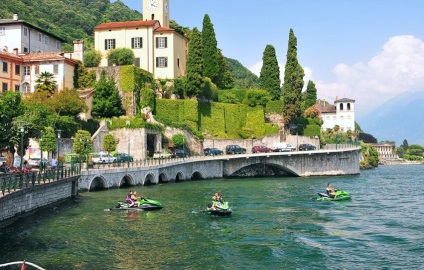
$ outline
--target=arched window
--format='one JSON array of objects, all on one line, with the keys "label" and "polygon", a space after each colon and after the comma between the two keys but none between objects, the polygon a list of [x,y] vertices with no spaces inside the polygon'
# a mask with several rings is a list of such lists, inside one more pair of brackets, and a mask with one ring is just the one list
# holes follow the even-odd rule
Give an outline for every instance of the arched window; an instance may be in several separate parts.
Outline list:
[{"label": "arched window", "polygon": [[32,92],[31,91],[29,83],[25,82],[27,83],[23,83],[22,88],[22,92],[23,94],[28,93]]},{"label": "arched window", "polygon": [[350,108],[350,103],[347,103],[347,109],[348,111],[352,108]]},{"label": "arched window", "polygon": [[343,111],[343,103],[340,103],[340,111]]}]

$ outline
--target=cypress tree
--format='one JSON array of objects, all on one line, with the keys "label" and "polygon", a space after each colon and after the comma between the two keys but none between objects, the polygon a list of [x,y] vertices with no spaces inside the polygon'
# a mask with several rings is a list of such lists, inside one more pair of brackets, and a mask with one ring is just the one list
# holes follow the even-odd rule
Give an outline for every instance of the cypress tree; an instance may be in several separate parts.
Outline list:
[{"label": "cypress tree", "polygon": [[305,93],[304,103],[304,107],[303,111],[307,109],[316,104],[317,96],[317,90],[315,85],[313,81],[309,80],[307,86]]},{"label": "cypress tree", "polygon": [[208,14],[206,14],[203,19],[202,38],[202,46],[203,68],[203,75],[210,78],[214,84],[218,85],[219,78],[220,74],[220,64],[217,46],[217,42],[215,33],[213,25]]},{"label": "cypress tree", "polygon": [[285,72],[283,88],[283,115],[286,131],[289,127],[289,124],[296,118],[301,116],[301,100],[302,94],[301,94],[304,83],[303,79],[304,75],[304,71],[298,62],[297,55],[297,40],[292,29],[290,29],[288,45],[287,54],[287,59],[285,67]]},{"label": "cypress tree", "polygon": [[276,100],[280,99],[281,95],[281,89],[280,70],[278,64],[274,47],[271,45],[267,45],[264,51],[262,61],[263,59],[263,64],[261,69],[259,81],[260,88],[268,91],[270,95],[272,100]]},{"label": "cypress tree", "polygon": [[187,79],[185,87],[186,89],[185,95],[189,97],[196,96],[200,93],[203,83],[203,77],[202,70],[203,68],[202,51],[201,34],[195,26],[192,32],[188,50],[187,61]]}]

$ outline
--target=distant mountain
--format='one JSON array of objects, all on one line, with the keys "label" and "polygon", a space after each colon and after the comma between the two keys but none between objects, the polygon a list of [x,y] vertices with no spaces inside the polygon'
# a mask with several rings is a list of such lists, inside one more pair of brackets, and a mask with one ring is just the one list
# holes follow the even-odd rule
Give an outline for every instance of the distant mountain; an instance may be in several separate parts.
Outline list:
[{"label": "distant mountain", "polygon": [[395,141],[397,146],[401,145],[404,139],[407,139],[409,145],[414,144],[418,144],[424,146],[424,91],[419,92],[406,92],[388,101],[367,115],[361,123],[359,124],[364,132],[369,133],[378,139],[378,142],[388,140]]},{"label": "distant mountain", "polygon": [[258,87],[258,84],[259,80],[258,76],[245,67],[238,61],[234,59],[229,58],[225,58],[227,61],[230,72],[234,75],[235,83],[234,87],[237,88],[251,88]]}]

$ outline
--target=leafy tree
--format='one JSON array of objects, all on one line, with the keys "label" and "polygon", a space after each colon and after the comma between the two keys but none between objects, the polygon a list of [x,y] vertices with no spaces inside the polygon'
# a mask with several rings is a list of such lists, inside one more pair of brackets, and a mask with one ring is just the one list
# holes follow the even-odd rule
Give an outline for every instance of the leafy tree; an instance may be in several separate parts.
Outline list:
[{"label": "leafy tree", "polygon": [[298,62],[297,55],[297,40],[292,29],[290,29],[287,54],[287,59],[285,67],[285,72],[283,88],[283,113],[284,123],[286,124],[286,128],[288,128],[290,123],[296,118],[301,115],[301,94],[304,83],[303,80],[304,75],[304,71]]},{"label": "leafy tree", "polygon": [[234,93],[230,92],[227,92],[225,93],[221,96],[220,101],[224,103],[229,103],[234,104],[238,103],[238,99]]},{"label": "leafy tree", "polygon": [[395,152],[400,158],[404,158],[402,157],[404,156],[406,152],[403,147],[397,147]]},{"label": "leafy tree", "polygon": [[205,14],[203,19],[202,38],[202,47],[203,69],[203,76],[210,78],[214,84],[219,85],[219,81],[222,81],[222,78],[218,78],[221,76],[220,71],[220,64],[219,54],[217,48],[217,42],[215,33],[213,25],[208,14]]},{"label": "leafy tree", "polygon": [[309,80],[307,86],[305,93],[304,106],[304,110],[307,109],[316,104],[317,96],[317,90],[315,85],[313,81]]},{"label": "leafy tree", "polygon": [[270,94],[266,90],[262,90],[258,89],[260,90],[249,90],[247,93],[247,102],[248,106],[253,107],[257,106],[261,106],[265,107],[268,102],[271,98]]},{"label": "leafy tree", "polygon": [[109,118],[111,117],[123,115],[124,111],[122,107],[122,102],[117,89],[114,81],[112,78],[106,79],[105,71],[103,69],[99,80],[94,87],[95,91],[93,99],[93,106],[92,115],[96,117],[104,117]]},{"label": "leafy tree", "polygon": [[98,67],[101,61],[102,57],[101,53],[99,51],[93,50],[89,50],[84,53],[84,66],[87,67]]},{"label": "leafy tree", "polygon": [[105,135],[103,139],[103,150],[109,152],[115,151],[116,149],[116,141],[113,135],[109,133]]},{"label": "leafy tree", "polygon": [[180,133],[178,134],[173,135],[172,140],[175,146],[177,147],[181,147],[186,146],[187,142],[187,139],[185,135]]},{"label": "leafy tree", "polygon": [[315,118],[320,119],[321,117],[321,112],[318,106],[316,105],[314,105],[309,107],[304,111],[303,116],[307,118]]},{"label": "leafy tree", "polygon": [[260,89],[264,89],[269,92],[272,100],[276,100],[280,99],[281,95],[281,89],[280,70],[278,65],[278,61],[276,57],[276,53],[274,47],[271,45],[267,45],[264,51],[262,61],[263,59],[263,64],[261,70],[259,80]]},{"label": "leafy tree", "polygon": [[56,94],[48,101],[48,105],[50,109],[60,115],[75,116],[82,112],[85,112],[88,108],[83,99],[81,99],[75,89],[67,89]]},{"label": "leafy tree", "polygon": [[74,134],[73,152],[85,156],[92,152],[93,147],[91,139],[91,135],[88,131],[84,130],[79,130]]},{"label": "leafy tree", "polygon": [[107,57],[110,63],[113,64],[120,66],[121,65],[130,65],[134,64],[135,58],[134,53],[131,49],[127,48],[116,48],[118,49],[113,49],[109,51]]},{"label": "leafy tree", "polygon": [[57,88],[57,84],[54,78],[54,74],[51,73],[46,71],[47,72],[42,72],[37,78],[35,82],[36,83],[35,88],[36,91],[43,92],[43,91],[48,93],[49,95],[50,96],[54,94]]},{"label": "leafy tree", "polygon": [[190,40],[188,53],[187,60],[187,80],[185,86],[185,96],[191,97],[196,96],[200,93],[203,83],[202,73],[203,67],[202,52],[201,35],[197,28],[195,27],[192,32],[191,40]]},{"label": "leafy tree", "polygon": [[56,152],[57,148],[57,140],[54,128],[50,126],[46,126],[43,131],[41,138],[39,141],[40,150],[45,151],[49,152],[47,153],[52,153]]}]

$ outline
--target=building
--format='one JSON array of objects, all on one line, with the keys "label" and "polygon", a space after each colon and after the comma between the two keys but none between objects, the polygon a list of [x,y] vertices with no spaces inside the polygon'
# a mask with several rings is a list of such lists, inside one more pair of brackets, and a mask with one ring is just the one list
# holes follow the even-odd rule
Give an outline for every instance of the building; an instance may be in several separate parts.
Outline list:
[{"label": "building", "polygon": [[321,118],[323,121],[321,128],[324,131],[328,129],[333,129],[337,124],[340,128],[340,132],[355,131],[355,115],[354,106],[355,100],[350,99],[346,98],[338,99],[337,96],[333,106],[324,100],[318,100],[317,104],[321,112]]},{"label": "building", "polygon": [[397,154],[393,153],[393,145],[387,144],[371,144],[376,150],[377,151],[380,163],[384,164],[388,163],[387,162],[400,160],[399,156]]},{"label": "building", "polygon": [[170,17],[170,9],[169,0],[143,0],[143,16],[146,20],[140,21],[117,22],[103,23],[94,28],[94,36],[95,50],[100,51],[103,57],[100,64],[100,67],[111,66],[107,59],[107,55],[112,49],[123,48],[129,48],[134,52],[135,58],[135,66],[152,73],[154,78],[171,79],[186,75],[186,64],[188,49],[188,39],[173,29],[169,27]]},{"label": "building", "polygon": [[19,19],[17,14],[14,14],[12,19],[0,19],[0,50],[12,53],[17,50],[18,54],[38,52],[61,52],[62,44],[66,41],[61,38],[49,33],[44,30]]}]

